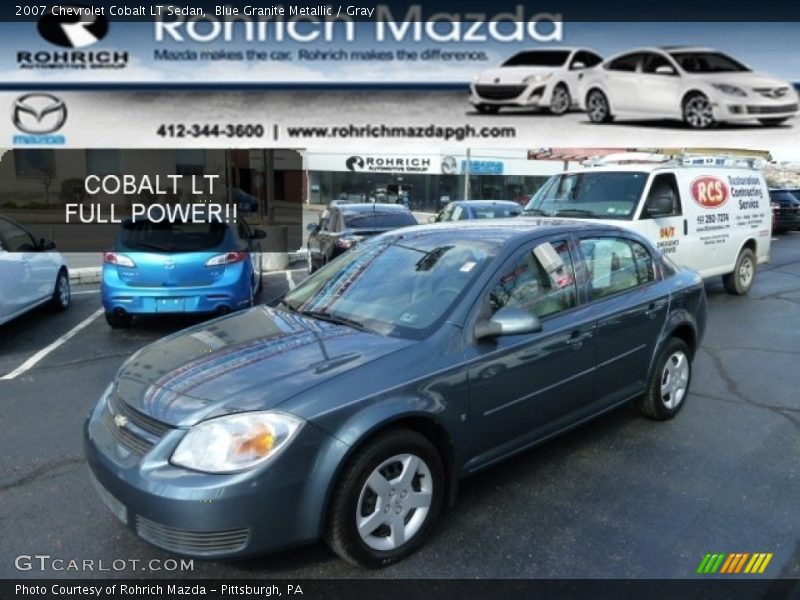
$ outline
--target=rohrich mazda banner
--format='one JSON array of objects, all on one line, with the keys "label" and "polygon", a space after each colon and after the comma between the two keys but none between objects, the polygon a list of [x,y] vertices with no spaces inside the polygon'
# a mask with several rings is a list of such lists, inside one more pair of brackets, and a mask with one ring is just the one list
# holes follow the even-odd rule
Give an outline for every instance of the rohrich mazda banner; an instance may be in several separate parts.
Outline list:
[{"label": "rohrich mazda banner", "polygon": [[0,5],[0,571],[1,598],[392,598],[446,600],[453,598],[790,598],[800,594],[797,354],[800,311],[800,9],[780,0],[749,3],[431,0],[335,3],[71,0]]}]

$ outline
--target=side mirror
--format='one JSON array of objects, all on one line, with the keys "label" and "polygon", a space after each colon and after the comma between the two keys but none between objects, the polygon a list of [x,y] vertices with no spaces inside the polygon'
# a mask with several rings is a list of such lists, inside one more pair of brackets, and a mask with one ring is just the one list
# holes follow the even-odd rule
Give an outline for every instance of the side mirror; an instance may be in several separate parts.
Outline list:
[{"label": "side mirror", "polygon": [[55,249],[56,247],[55,243],[51,240],[47,240],[43,238],[39,240],[39,251],[50,251]]},{"label": "side mirror", "polygon": [[571,69],[572,70],[581,70],[586,69],[586,64],[581,61],[577,61],[572,64]]},{"label": "side mirror", "polygon": [[306,226],[306,230],[311,233],[315,233],[319,231],[319,224],[311,223]]},{"label": "side mirror", "polygon": [[260,229],[254,229],[252,233],[252,239],[258,239],[258,240],[267,238],[267,234],[264,230]]},{"label": "side mirror", "polygon": [[676,73],[673,67],[666,65],[660,65],[655,70],[655,74],[662,75],[675,75]]},{"label": "side mirror", "polygon": [[522,309],[515,307],[506,307],[501,309],[493,316],[488,320],[479,321],[475,326],[474,334],[476,339],[482,339],[508,335],[518,335],[538,332],[542,330],[542,325],[537,317]]},{"label": "side mirror", "polygon": [[672,215],[673,211],[673,197],[670,195],[659,195],[649,200],[646,209],[647,215],[650,217],[660,217]]}]

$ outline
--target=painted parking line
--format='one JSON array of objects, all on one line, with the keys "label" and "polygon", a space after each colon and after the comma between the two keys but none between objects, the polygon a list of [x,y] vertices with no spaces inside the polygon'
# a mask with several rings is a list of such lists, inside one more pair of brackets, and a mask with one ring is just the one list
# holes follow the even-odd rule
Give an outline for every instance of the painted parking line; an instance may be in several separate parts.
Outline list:
[{"label": "painted parking line", "polygon": [[98,290],[92,290],[72,291],[71,294],[72,296],[83,295],[100,293],[101,290],[97,289]]},{"label": "painted parking line", "polygon": [[87,318],[65,334],[60,337],[50,344],[33,355],[13,371],[1,377],[0,380],[12,380],[31,369],[49,354],[68,341],[83,329],[89,325],[95,319],[103,313],[104,309],[100,308]]}]

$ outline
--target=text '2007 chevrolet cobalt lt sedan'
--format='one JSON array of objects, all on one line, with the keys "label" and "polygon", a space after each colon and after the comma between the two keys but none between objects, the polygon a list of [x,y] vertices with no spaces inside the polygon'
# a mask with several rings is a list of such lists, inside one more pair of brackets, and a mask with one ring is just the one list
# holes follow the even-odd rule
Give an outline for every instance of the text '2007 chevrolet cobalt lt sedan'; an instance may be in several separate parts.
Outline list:
[{"label": "text '2007 chevrolet cobalt lt sedan'", "polygon": [[175,553],[203,557],[245,556],[323,539],[344,559],[372,568],[400,560],[423,542],[460,479],[632,399],[649,418],[668,419],[680,411],[689,389],[692,358],[704,332],[706,301],[700,277],[673,265],[637,234],[608,226],[543,219],[413,227],[375,237],[322,268],[286,296],[278,308],[259,307],[188,329],[145,347],[126,362],[91,413],[86,426],[86,451],[99,493],[111,510],[144,540]]}]

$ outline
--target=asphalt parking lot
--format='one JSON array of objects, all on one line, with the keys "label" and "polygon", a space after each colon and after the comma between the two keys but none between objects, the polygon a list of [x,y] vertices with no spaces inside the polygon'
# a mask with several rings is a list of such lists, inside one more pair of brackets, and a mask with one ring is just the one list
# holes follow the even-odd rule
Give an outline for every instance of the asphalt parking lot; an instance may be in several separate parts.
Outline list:
[{"label": "asphalt parking lot", "polygon": [[[90,484],[82,449],[82,421],[123,360],[143,346],[196,321],[183,319],[146,320],[130,330],[112,331],[100,315],[97,287],[76,288],[73,307],[62,315],[38,310],[0,328],[0,508],[0,577],[136,577],[183,576],[221,578],[245,577],[630,578],[691,578],[706,552],[770,552],[775,554],[763,577],[800,577],[800,395],[797,390],[800,349],[800,233],[778,237],[773,243],[772,262],[760,271],[753,291],[745,298],[728,297],[717,280],[707,283],[710,307],[708,332],[696,359],[691,394],[683,411],[673,422],[655,423],[640,418],[632,408],[624,408],[464,482],[455,508],[446,514],[429,543],[417,554],[383,572],[366,572],[344,564],[321,544],[242,562],[196,562],[189,572],[150,571],[140,565],[169,555],[144,543],[119,524],[103,505]],[[108,566],[117,558],[142,561],[119,571],[17,571],[14,560],[18,555],[49,555],[53,558],[102,561]],[[306,275],[300,270],[267,275],[260,301],[274,300]]]}]

